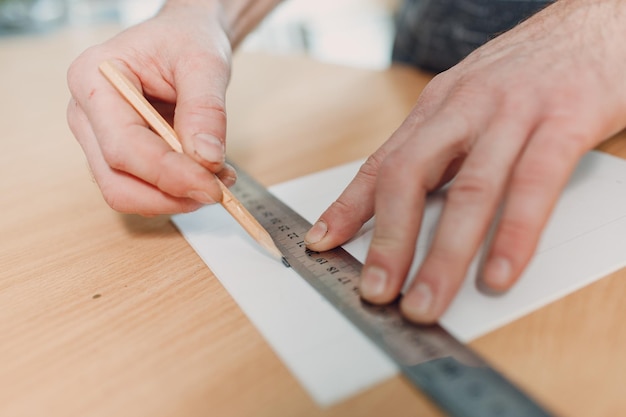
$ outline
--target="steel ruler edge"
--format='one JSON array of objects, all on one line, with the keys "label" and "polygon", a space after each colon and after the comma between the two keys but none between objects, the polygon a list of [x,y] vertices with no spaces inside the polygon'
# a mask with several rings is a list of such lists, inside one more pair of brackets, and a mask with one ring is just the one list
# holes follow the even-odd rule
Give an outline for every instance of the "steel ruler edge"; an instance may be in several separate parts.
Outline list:
[{"label": "steel ruler edge", "polygon": [[411,323],[402,317],[397,301],[388,305],[377,306],[364,302],[359,295],[358,284],[362,264],[341,247],[325,252],[317,252],[306,248],[303,239],[311,224],[237,166],[238,179],[231,191],[269,233],[284,256],[284,261],[333,305],[338,310],[396,363],[406,379],[424,393],[442,410],[452,417],[531,417],[554,416],[492,367],[482,358],[468,347],[457,340],[439,325],[424,326]]}]

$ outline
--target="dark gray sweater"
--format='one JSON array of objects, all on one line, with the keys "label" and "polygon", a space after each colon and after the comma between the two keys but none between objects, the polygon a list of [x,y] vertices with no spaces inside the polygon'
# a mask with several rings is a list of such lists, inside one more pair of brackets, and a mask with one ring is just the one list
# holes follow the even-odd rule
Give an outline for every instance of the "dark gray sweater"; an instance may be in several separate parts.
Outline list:
[{"label": "dark gray sweater", "polygon": [[510,29],[554,0],[405,0],[396,17],[396,35],[393,51],[393,60],[414,65],[427,71],[440,72],[453,66],[475,49],[499,34]]}]

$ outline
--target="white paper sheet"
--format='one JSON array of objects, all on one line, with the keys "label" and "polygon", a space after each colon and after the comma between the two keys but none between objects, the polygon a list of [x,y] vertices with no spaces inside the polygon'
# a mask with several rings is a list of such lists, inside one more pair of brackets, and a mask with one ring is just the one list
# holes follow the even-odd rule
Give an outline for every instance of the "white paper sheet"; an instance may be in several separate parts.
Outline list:
[{"label": "white paper sheet", "polygon": [[[294,272],[267,256],[219,205],[204,208],[194,213],[174,216],[173,221],[188,241],[215,274],[286,365],[319,405],[330,405],[397,373],[396,366]],[[441,325],[461,340],[467,342],[590,283],[626,265],[626,161],[598,152],[591,152],[584,157],[562,196],[544,233],[537,252],[517,285],[504,296],[488,296],[479,292],[475,285],[476,262],[472,265],[464,285],[441,321]],[[360,165],[360,161],[290,181],[270,188],[272,192],[311,222],[335,199],[352,178]],[[428,202],[416,255],[418,261],[422,258],[442,205],[443,197],[433,196]],[[371,224],[367,224],[353,241],[343,247],[363,262],[371,233]]]}]

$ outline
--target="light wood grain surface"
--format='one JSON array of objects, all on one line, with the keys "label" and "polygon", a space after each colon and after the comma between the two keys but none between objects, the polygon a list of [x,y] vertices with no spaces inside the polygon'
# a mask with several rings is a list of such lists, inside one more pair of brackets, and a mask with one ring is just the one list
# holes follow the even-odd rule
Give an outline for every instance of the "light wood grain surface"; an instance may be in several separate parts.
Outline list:
[{"label": "light wood grain surface", "polygon": [[[165,216],[149,219],[115,213],[104,202],[89,173],[83,154],[66,126],[65,109],[69,97],[65,80],[66,67],[83,48],[109,37],[117,28],[64,30],[46,37],[0,38],[0,113],[2,130],[0,172],[0,416],[153,416],[439,416],[439,412],[399,376],[327,410],[314,405],[211,273]],[[301,57],[238,55],[229,96],[229,157],[267,185],[369,155],[394,130],[410,109],[429,77],[404,67],[380,72],[330,66]],[[623,416],[626,412],[626,326],[622,323],[626,314],[626,271],[620,271],[474,342],[470,345],[553,410],[565,416]],[[626,157],[625,140],[616,137],[602,148]]]}]

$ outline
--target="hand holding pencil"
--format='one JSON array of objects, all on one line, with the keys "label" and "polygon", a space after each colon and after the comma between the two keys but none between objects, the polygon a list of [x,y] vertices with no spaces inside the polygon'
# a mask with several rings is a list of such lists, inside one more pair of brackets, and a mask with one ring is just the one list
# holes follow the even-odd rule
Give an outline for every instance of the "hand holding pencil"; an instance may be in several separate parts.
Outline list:
[{"label": "hand holding pencil", "polygon": [[[70,66],[67,75],[71,97],[67,112],[68,124],[85,154],[94,178],[108,204],[118,212],[146,215],[171,214],[194,211],[203,205],[218,202],[222,195],[216,176],[227,186],[234,184],[236,177],[234,169],[225,163],[226,115],[224,100],[231,70],[229,41],[225,36],[216,16],[208,15],[202,6],[165,9],[154,18],[125,30],[114,37],[83,52]],[[101,74],[98,67],[105,60],[111,61],[141,92],[176,131],[186,153],[175,153],[126,102]]]},{"label": "hand holding pencil", "polygon": [[[182,153],[183,149],[175,131],[125,76],[115,68],[111,62],[105,61],[99,67],[102,73],[117,90],[145,120],[148,125],[170,145],[174,151]],[[222,197],[219,201],[223,206],[247,232],[247,233],[274,257],[281,259],[282,255],[267,232],[218,178],[217,182],[221,189]]]},{"label": "hand holding pencil", "polygon": [[[128,29],[105,42],[87,49],[73,62],[68,71],[68,84],[72,96],[67,111],[68,124],[83,149],[95,180],[108,204],[117,211],[145,215],[170,214],[193,211],[205,204],[220,203],[239,221],[250,235],[276,257],[280,255],[266,232],[226,189],[236,181],[236,171],[225,162],[226,115],[224,99],[231,72],[231,50],[236,40],[225,33],[223,11],[198,4],[181,7],[165,6],[155,17]],[[105,60],[114,63],[109,72],[126,93],[125,97],[114,89],[98,69]],[[143,106],[132,108],[128,103],[137,104],[139,99]]]}]

